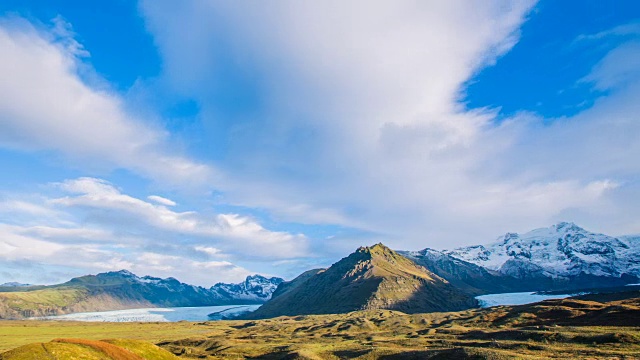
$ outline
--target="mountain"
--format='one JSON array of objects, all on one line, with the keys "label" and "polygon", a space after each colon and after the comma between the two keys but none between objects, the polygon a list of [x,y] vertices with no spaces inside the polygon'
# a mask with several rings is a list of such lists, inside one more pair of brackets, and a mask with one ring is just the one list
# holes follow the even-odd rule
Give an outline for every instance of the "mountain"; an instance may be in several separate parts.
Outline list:
[{"label": "mountain", "polygon": [[236,300],[251,301],[255,303],[262,303],[268,301],[276,289],[284,280],[284,279],[276,277],[267,278],[260,275],[256,275],[252,276],[248,276],[243,283],[236,284],[216,283],[210,290],[216,292],[222,296]]},{"label": "mountain", "polygon": [[420,251],[398,251],[398,253],[439,276],[445,279],[458,288],[470,294],[475,295],[521,291],[526,291],[528,286],[519,279],[512,277],[454,257],[443,252],[427,248]]},{"label": "mountain", "polygon": [[257,310],[245,317],[254,318],[262,318],[288,315],[342,313],[359,310],[372,309],[390,309],[411,313],[441,311],[451,311],[469,308],[478,305],[475,299],[451,285],[447,281],[383,245],[378,244],[371,247],[363,247],[324,270],[312,270],[289,282],[282,283],[272,298]]},{"label": "mountain", "polygon": [[0,284],[0,287],[26,287],[35,286],[31,284],[26,284],[15,282],[5,282],[7,283]]},{"label": "mountain", "polygon": [[441,253],[456,259],[477,265],[508,278],[525,279],[535,287],[556,287],[562,284],[572,288],[591,286],[615,286],[638,281],[640,277],[640,242],[638,237],[622,237],[618,238],[590,232],[572,223],[562,222],[547,228],[540,228],[521,235],[516,233],[507,233],[492,244],[463,247]]},{"label": "mountain", "polygon": [[208,289],[183,283],[171,277],[165,279],[148,276],[140,277],[126,270],[122,270],[78,277],[62,284],[29,288],[22,291],[14,291],[0,292],[0,319],[56,315],[77,312],[115,310],[131,308],[150,307],[215,306],[217,305],[256,304],[265,302],[271,295],[277,284],[284,280],[277,278],[265,278],[261,276],[250,276],[241,284],[217,284]]}]

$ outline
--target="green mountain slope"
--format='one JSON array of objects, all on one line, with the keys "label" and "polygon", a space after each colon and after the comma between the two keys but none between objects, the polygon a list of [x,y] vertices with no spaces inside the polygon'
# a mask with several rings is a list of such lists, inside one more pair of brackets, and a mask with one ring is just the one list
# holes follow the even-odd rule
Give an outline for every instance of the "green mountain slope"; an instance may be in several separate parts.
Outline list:
[{"label": "green mountain slope", "polygon": [[[254,289],[244,289],[239,286],[243,284],[217,284],[209,289],[182,283],[173,278],[162,279],[147,276],[139,277],[125,270],[104,273],[79,277],[59,285],[30,287],[20,291],[0,292],[0,319],[17,319],[56,315],[78,312],[117,310],[133,308],[156,307],[206,306],[246,304],[255,304],[264,302],[268,290],[275,278],[249,277],[249,279],[267,281],[266,287],[258,286]],[[237,288],[241,289],[237,293],[232,292]]]},{"label": "green mountain slope", "polygon": [[264,318],[288,315],[343,313],[357,310],[376,309],[389,309],[410,313],[459,310],[477,306],[476,300],[453,286],[445,280],[381,244],[370,247],[362,247],[324,271],[307,272],[291,282],[281,284],[274,297],[255,312],[246,316],[252,318]]}]

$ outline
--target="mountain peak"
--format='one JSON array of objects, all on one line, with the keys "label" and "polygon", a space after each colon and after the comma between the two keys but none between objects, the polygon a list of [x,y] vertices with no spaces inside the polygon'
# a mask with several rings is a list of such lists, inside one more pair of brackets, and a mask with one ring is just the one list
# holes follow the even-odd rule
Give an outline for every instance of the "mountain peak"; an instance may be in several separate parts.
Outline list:
[{"label": "mountain peak", "polygon": [[411,313],[420,312],[457,310],[471,307],[475,305],[474,299],[455,288],[445,280],[380,243],[369,247],[360,247],[353,253],[337,262],[324,271],[316,271],[282,284],[282,291],[250,316],[258,318],[286,315],[340,313],[368,309],[390,309]]},{"label": "mountain peak", "polygon": [[362,246],[358,248],[354,254],[358,253],[367,254],[371,255],[372,257],[379,256],[389,256],[394,254],[396,252],[391,249],[382,243],[378,243],[371,246]]},{"label": "mountain peak", "polygon": [[569,231],[583,231],[586,230],[576,225],[575,223],[571,222],[566,222],[562,221],[552,226],[552,228],[558,230],[558,231],[562,230]]},{"label": "mountain peak", "polygon": [[130,271],[125,269],[120,269],[122,270],[114,271],[110,271],[96,274],[95,276],[98,277],[110,276],[114,276],[126,278],[137,278],[137,275],[136,275]]},{"label": "mountain peak", "polygon": [[130,271],[125,269],[120,269],[122,270],[116,271],[113,273],[118,274],[123,276],[134,277],[138,277],[135,274]]}]

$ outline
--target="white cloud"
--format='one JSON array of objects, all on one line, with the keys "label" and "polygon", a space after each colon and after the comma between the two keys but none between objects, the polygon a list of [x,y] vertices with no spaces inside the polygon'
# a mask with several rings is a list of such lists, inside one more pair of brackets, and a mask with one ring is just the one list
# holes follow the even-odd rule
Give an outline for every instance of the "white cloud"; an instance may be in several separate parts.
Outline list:
[{"label": "white cloud", "polygon": [[[608,90],[623,85],[627,85],[637,83],[640,78],[640,68],[637,63],[640,63],[640,39],[634,40],[617,47],[607,54],[607,56],[594,68],[592,73],[587,76],[584,80],[594,82],[597,89],[602,90]],[[640,32],[637,37],[640,38]]]},{"label": "white cloud", "polygon": [[163,254],[147,252],[142,254],[137,258],[138,262],[131,267],[138,273],[144,273],[148,272],[167,277],[171,276],[180,279],[189,279],[192,283],[207,287],[212,286],[212,274],[216,274],[216,277],[227,279],[232,282],[239,282],[245,279],[245,277],[252,274],[247,270],[243,268],[226,261],[196,261],[186,258]]},{"label": "white cloud", "polygon": [[[223,124],[225,113],[220,113],[212,89],[224,89],[230,65],[240,73],[251,73],[250,93],[257,92],[264,106],[255,108],[244,125],[230,128],[230,162],[220,165],[233,175],[224,196],[234,203],[268,209],[281,219],[312,223],[339,224],[375,232],[396,248],[445,247],[486,241],[505,231],[545,226],[570,213],[573,220],[597,231],[614,230],[603,221],[593,221],[605,207],[620,215],[627,203],[610,201],[629,189],[626,179],[638,175],[637,124],[633,117],[638,92],[630,89],[636,80],[624,84],[629,90],[619,91],[578,116],[548,122],[531,114],[520,114],[497,124],[494,109],[467,110],[459,101],[464,87],[477,71],[492,64],[518,41],[518,31],[534,2],[488,1],[470,7],[468,2],[319,2],[284,2],[247,7],[214,2],[143,1],[142,8],[165,62],[165,80],[182,93],[198,99],[204,120]],[[623,46],[603,60],[590,79],[602,87],[620,89],[620,81],[638,69]],[[628,214],[621,228],[640,230]]]},{"label": "white cloud", "polygon": [[123,99],[116,93],[100,85],[90,85],[78,74],[91,72],[78,58],[89,54],[74,38],[70,26],[59,17],[54,20],[55,26],[50,32],[37,30],[24,19],[0,20],[0,46],[2,53],[0,60],[0,136],[0,146],[27,151],[50,150],[81,163],[87,168],[125,168],[158,181],[183,184],[190,183],[203,184],[215,180],[215,172],[212,167],[195,162],[184,156],[176,155],[165,150],[169,144],[168,134],[150,122],[136,117],[126,111]]},{"label": "white cloud", "polygon": [[[2,275],[5,278],[34,283],[58,283],[66,281],[71,277],[106,271],[128,269],[140,275],[151,275],[165,277],[171,276],[190,283],[203,286],[210,286],[219,281],[239,282],[252,272],[227,261],[198,261],[187,255],[172,255],[136,250],[135,244],[129,244],[113,247],[85,242],[74,243],[65,237],[84,238],[102,235],[90,229],[21,228],[0,223],[0,256]],[[49,274],[45,276],[23,269],[37,267]],[[55,269],[64,268],[63,272],[56,274]],[[214,248],[206,247],[205,250],[210,252]],[[116,239],[110,238],[113,246]]]},{"label": "white cloud", "polygon": [[[171,231],[179,234],[218,239],[222,239],[219,244],[226,249],[243,252],[245,257],[261,258],[265,257],[274,258],[288,258],[308,255],[307,251],[308,239],[303,235],[269,231],[252,219],[238,214],[218,214],[214,216],[207,217],[193,211],[181,212],[175,212],[162,205],[157,205],[122,193],[112,185],[104,180],[92,178],[80,178],[73,180],[68,180],[59,185],[62,189],[75,195],[52,200],[52,203],[69,207],[81,207],[109,212],[109,221],[120,221],[119,226],[129,223],[143,224],[157,229]],[[254,250],[246,253],[246,248]]]},{"label": "white cloud", "polygon": [[[236,214],[205,214],[195,211],[176,212],[156,201],[150,202],[126,194],[106,180],[85,177],[66,181],[41,188],[53,191],[56,195],[28,194],[13,194],[14,198],[0,203],[0,210],[5,210],[0,225],[0,270],[7,274],[6,278],[34,281],[59,282],[69,280],[65,277],[125,268],[141,275],[172,276],[187,282],[209,287],[219,281],[239,281],[251,273],[244,266],[261,268],[273,259],[288,259],[309,256],[309,241],[304,235],[268,230],[253,219]],[[30,267],[39,266],[52,271],[51,275],[45,278],[27,274],[13,273],[26,266]],[[52,212],[56,217],[45,216]],[[16,208],[25,210],[17,213]]]},{"label": "white cloud", "polygon": [[170,206],[175,206],[177,205],[176,202],[175,202],[171,200],[160,196],[155,195],[151,195],[147,197],[148,199],[161,205]]},{"label": "white cloud", "polygon": [[207,246],[195,246],[194,248],[195,250],[206,254],[211,257],[214,257],[221,256],[221,250],[213,247]]},{"label": "white cloud", "polygon": [[0,212],[13,213],[22,213],[30,215],[35,215],[49,218],[56,217],[60,214],[50,207],[44,206],[27,201],[21,200],[17,200],[13,199],[11,200],[0,201]]}]

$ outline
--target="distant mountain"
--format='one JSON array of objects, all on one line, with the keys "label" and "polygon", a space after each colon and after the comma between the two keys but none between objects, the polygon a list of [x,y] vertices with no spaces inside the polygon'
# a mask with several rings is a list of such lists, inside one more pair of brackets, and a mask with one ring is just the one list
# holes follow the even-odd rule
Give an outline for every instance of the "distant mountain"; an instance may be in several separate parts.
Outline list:
[{"label": "distant mountain", "polygon": [[483,267],[489,272],[509,278],[526,279],[526,283],[539,288],[565,286],[574,288],[589,286],[614,286],[637,281],[640,276],[640,237],[622,237],[618,238],[590,232],[572,223],[562,222],[547,228],[537,229],[524,234],[508,233],[493,243],[486,245],[479,245],[463,247],[440,253],[450,257]]},{"label": "distant mountain", "polygon": [[217,284],[208,289],[183,283],[173,278],[164,279],[148,276],[140,277],[126,270],[77,277],[63,284],[28,288],[23,291],[0,292],[0,319],[55,315],[77,312],[115,310],[142,307],[162,307],[207,306],[239,304],[260,304],[268,299],[278,283],[284,281],[279,278],[265,278],[261,276],[250,276],[241,284]]},{"label": "distant mountain", "polygon": [[373,309],[389,309],[402,311],[408,313],[460,310],[476,306],[477,302],[472,297],[451,285],[447,281],[383,245],[379,244],[371,247],[363,247],[324,270],[314,270],[306,272],[294,280],[280,284],[273,297],[256,311],[246,316],[252,318],[263,318],[287,315],[342,313],[358,310]]},{"label": "distant mountain", "polygon": [[29,284],[25,284],[17,282],[5,282],[7,283],[0,284],[0,287],[28,287],[33,286],[35,285]]},{"label": "distant mountain", "polygon": [[236,300],[251,301],[255,303],[263,303],[270,299],[276,289],[284,280],[284,279],[276,277],[267,278],[260,275],[256,275],[252,276],[248,276],[244,282],[237,284],[216,283],[210,290],[220,294],[221,296],[230,298]]}]

